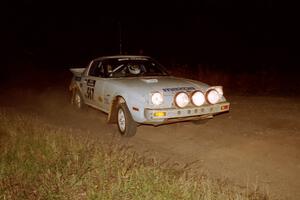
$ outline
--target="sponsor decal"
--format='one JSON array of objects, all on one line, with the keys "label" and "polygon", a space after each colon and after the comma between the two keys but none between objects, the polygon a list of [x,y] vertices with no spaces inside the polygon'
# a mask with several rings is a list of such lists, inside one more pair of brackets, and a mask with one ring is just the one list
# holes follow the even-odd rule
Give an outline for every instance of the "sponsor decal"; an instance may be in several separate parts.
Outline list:
[{"label": "sponsor decal", "polygon": [[81,81],[81,77],[79,76],[75,76],[75,81]]},{"label": "sponsor decal", "polygon": [[90,79],[87,81],[87,86],[95,87],[93,86],[95,86],[95,82],[97,81]]},{"label": "sponsor decal", "polygon": [[118,61],[131,60],[148,60],[148,58],[138,57],[129,57],[127,58],[119,58]]},{"label": "sponsor decal", "polygon": [[196,89],[193,87],[178,87],[176,88],[163,88],[163,91],[166,92],[171,92],[186,91],[192,91]]}]

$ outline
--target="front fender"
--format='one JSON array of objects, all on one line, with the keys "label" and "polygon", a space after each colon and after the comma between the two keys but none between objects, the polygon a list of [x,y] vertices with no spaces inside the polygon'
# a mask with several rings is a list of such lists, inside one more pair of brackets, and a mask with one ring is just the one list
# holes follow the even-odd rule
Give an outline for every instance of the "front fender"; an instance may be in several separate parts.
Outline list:
[{"label": "front fender", "polygon": [[[144,110],[147,103],[146,101],[146,97],[140,94],[138,94],[135,92],[120,92],[114,94],[114,99],[116,99],[120,97],[123,98],[129,110],[134,121],[141,123],[145,121]],[[114,106],[113,104],[114,100],[112,103],[112,107]],[[113,110],[112,108],[111,111]]]}]

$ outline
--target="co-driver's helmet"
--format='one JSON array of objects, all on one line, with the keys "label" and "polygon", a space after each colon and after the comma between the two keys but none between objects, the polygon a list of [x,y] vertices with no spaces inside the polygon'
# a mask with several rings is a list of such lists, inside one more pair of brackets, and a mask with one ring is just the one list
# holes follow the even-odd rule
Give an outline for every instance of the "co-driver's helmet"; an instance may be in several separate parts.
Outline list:
[{"label": "co-driver's helmet", "polygon": [[136,64],[129,64],[128,67],[130,73],[136,75],[140,73],[141,71],[140,66]]}]

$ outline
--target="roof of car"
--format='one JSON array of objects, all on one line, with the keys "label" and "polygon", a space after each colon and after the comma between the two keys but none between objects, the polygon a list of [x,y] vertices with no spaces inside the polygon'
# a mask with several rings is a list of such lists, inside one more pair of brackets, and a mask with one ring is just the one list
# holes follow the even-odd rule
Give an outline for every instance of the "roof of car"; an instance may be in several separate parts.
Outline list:
[{"label": "roof of car", "polygon": [[93,60],[98,60],[113,59],[127,59],[125,58],[132,59],[150,59],[150,57],[149,56],[135,55],[115,55],[111,56],[107,56],[99,57]]}]

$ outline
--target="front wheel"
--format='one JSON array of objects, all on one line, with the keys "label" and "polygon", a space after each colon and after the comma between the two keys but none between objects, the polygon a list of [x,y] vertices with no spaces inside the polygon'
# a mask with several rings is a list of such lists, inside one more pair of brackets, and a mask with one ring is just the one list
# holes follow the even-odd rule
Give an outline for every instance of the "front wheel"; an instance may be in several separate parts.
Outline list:
[{"label": "front wheel", "polygon": [[117,110],[117,123],[119,131],[120,132],[122,136],[129,137],[133,136],[136,134],[137,124],[132,118],[132,117],[128,108],[125,103],[120,103]]}]

